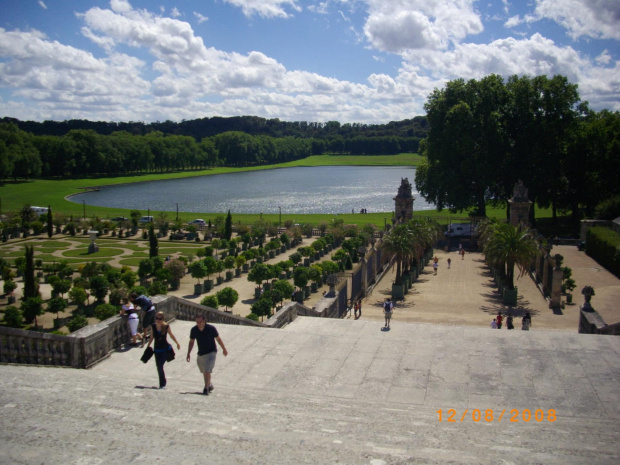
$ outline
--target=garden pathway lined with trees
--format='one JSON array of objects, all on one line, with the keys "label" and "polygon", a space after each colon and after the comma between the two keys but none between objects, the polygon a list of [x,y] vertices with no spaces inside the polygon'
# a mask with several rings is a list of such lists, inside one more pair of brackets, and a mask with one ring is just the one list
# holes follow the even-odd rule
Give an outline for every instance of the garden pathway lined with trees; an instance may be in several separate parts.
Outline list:
[{"label": "garden pathway lined with trees", "polygon": [[[463,261],[456,252],[446,253],[437,249],[433,252],[439,259],[438,275],[433,275],[432,267],[428,264],[403,301],[396,301],[391,325],[396,325],[400,322],[421,322],[437,324],[483,326],[488,327],[499,310],[505,318],[510,307],[502,304],[489,269],[485,264],[483,253],[466,253]],[[577,332],[579,321],[579,306],[583,304],[582,287],[592,285],[597,293],[592,302],[593,306],[609,324],[620,322],[620,310],[616,307],[620,297],[620,281],[583,252],[579,252],[575,246],[555,246],[553,251],[565,256],[564,265],[572,267],[577,286],[573,294],[573,304],[566,305],[564,309],[553,311],[529,275],[516,279],[515,285],[519,288],[517,306],[510,308],[514,319],[515,330],[521,330],[521,318],[527,310],[532,316],[532,331],[557,330]],[[391,294],[391,287],[395,277],[395,267],[391,268],[362,303],[362,319],[384,321],[383,303]],[[451,258],[451,269],[447,268],[447,258]],[[504,323],[502,330],[507,330]]]}]

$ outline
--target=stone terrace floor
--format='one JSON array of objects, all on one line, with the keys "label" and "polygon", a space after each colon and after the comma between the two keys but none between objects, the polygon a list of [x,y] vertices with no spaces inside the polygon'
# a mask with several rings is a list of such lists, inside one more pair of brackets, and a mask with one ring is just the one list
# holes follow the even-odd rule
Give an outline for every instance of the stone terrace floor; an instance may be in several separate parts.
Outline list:
[{"label": "stone terrace floor", "polygon": [[[218,464],[471,464],[617,464],[620,460],[620,338],[553,331],[494,331],[484,327],[399,322],[386,332],[378,320],[331,320],[300,317],[283,330],[217,325],[230,354],[226,358],[219,354],[214,374],[215,392],[203,397],[201,377],[194,363],[184,361],[191,323],[178,321],[171,326],[182,345],[175,361],[166,365],[168,388],[158,391],[154,362],[140,363],[141,349],[121,350],[90,370],[9,366],[0,366],[0,464],[121,464],[125,463]],[[555,421],[549,422],[550,411],[555,410]],[[454,423],[447,421],[453,410]]]}]

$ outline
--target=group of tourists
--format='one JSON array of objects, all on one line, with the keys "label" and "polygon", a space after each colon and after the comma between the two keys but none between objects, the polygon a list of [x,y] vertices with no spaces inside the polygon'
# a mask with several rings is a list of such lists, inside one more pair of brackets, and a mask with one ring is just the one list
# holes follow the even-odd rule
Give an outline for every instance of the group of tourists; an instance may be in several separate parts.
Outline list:
[{"label": "group of tourists", "polygon": [[[151,300],[145,295],[138,295],[134,293],[129,298],[124,300],[121,310],[121,316],[126,316],[132,340],[132,345],[137,345],[137,339],[141,339],[141,346],[148,345],[141,359],[145,364],[154,356],[159,379],[159,389],[165,389],[167,382],[164,369],[164,364],[175,359],[175,352],[167,339],[169,335],[180,351],[180,345],[171,328],[165,321],[165,312],[155,312],[155,307]],[[210,378],[215,364],[217,352],[216,342],[221,347],[223,355],[227,356],[228,352],[216,328],[206,322],[205,316],[201,314],[196,317],[196,325],[190,329],[190,339],[187,352],[186,361],[190,362],[192,349],[197,342],[198,352],[196,360],[199,371],[203,374],[204,382],[203,395],[209,395],[214,388]],[[144,313],[143,318],[143,333],[138,335],[139,316],[135,306],[138,305]]]},{"label": "group of tourists", "polygon": [[[504,320],[500,311],[491,323],[491,329],[501,329]],[[521,329],[524,330],[529,331],[531,324],[531,316],[529,312],[526,312],[522,318],[522,322]],[[508,330],[514,329],[514,324],[513,317],[510,313],[506,318],[506,326]]]}]

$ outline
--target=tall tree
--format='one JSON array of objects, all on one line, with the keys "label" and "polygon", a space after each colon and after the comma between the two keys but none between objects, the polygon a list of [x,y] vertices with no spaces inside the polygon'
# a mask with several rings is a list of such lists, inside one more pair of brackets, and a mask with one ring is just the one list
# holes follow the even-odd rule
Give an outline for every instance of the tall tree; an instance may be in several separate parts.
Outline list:
[{"label": "tall tree", "polygon": [[35,297],[39,297],[39,293],[38,286],[35,279],[34,264],[34,250],[32,245],[25,245],[25,258],[24,281],[23,299],[26,300]]},{"label": "tall tree", "polygon": [[48,209],[46,222],[47,234],[50,239],[53,235],[53,219],[51,207],[52,206],[48,206]]},{"label": "tall tree", "polygon": [[224,237],[227,241],[230,241],[232,237],[232,218],[230,210],[228,210],[228,213],[225,221],[223,238]]},{"label": "tall tree", "polygon": [[158,256],[158,240],[156,236],[153,223],[150,223],[148,235],[149,239],[149,258],[152,258]]},{"label": "tall tree", "polygon": [[501,111],[507,99],[507,94],[501,76],[491,75],[479,81],[471,80],[467,82],[461,79],[449,82],[443,90],[434,90],[425,106],[431,128],[427,138],[421,146],[426,159],[416,174],[416,184],[420,192],[426,199],[435,203],[438,209],[448,208],[452,211],[459,211],[471,209],[478,215],[486,215],[486,202],[495,190],[495,174],[507,145],[502,125]]}]

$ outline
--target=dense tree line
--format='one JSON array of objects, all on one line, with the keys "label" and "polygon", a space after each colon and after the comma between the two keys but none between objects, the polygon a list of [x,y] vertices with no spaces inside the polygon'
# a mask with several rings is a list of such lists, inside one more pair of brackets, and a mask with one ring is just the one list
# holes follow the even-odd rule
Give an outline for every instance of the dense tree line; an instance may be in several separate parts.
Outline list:
[{"label": "dense tree line", "polygon": [[487,202],[506,205],[516,183],[521,179],[529,190],[529,199],[544,207],[552,206],[555,215],[558,211],[571,211],[577,218],[580,206],[585,206],[589,215],[598,203],[620,192],[618,177],[620,170],[620,114],[607,111],[595,112],[580,100],[576,85],[570,84],[564,76],[511,77],[505,82],[500,76],[490,75],[478,81],[458,79],[447,83],[445,88],[433,92],[425,106],[430,130],[420,147],[426,159],[416,172],[416,184],[421,194],[440,209],[447,208],[454,212],[466,210],[483,217]]},{"label": "dense tree line", "polygon": [[149,172],[200,169],[219,165],[242,166],[281,163],[328,152],[378,155],[417,151],[426,122],[423,118],[385,125],[367,125],[330,123],[289,123],[253,117],[214,118],[201,126],[205,135],[221,129],[236,128],[245,130],[230,130],[196,139],[198,131],[187,130],[193,122],[144,124],[140,123],[106,123],[75,120],[64,122],[24,123],[5,117],[0,124],[0,178],[23,178],[106,175],[126,175],[141,172]]},{"label": "dense tree line", "polygon": [[302,138],[329,139],[339,135],[346,139],[357,137],[379,137],[424,138],[429,127],[424,116],[384,124],[340,123],[334,120],[324,123],[303,121],[289,122],[252,116],[240,116],[236,117],[216,117],[182,121],[177,123],[171,121],[147,123],[139,122],[110,122],[79,120],[53,121],[36,122],[32,121],[22,121],[6,117],[0,121],[15,123],[21,130],[37,135],[47,135],[62,136],[73,130],[92,130],[101,135],[108,135],[123,131],[135,135],[145,135],[151,132],[160,132],[166,135],[177,135],[193,137],[197,141],[226,132],[235,131],[245,132],[250,135],[264,135],[279,138],[288,136]]}]

